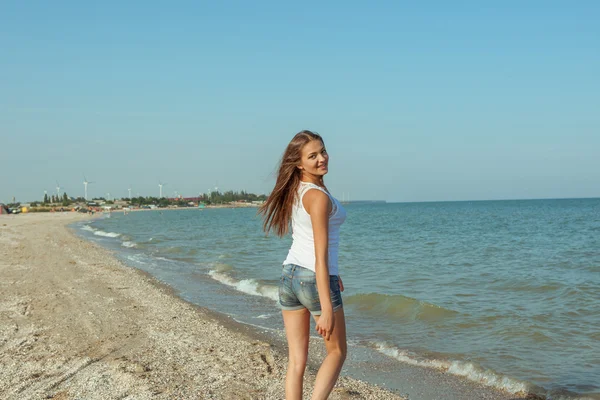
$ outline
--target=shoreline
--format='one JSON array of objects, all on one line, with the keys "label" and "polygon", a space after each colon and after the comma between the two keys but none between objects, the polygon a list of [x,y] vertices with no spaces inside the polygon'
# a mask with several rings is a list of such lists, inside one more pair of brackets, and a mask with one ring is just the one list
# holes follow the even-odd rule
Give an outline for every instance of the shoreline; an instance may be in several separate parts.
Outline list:
[{"label": "shoreline", "polygon": [[[258,331],[178,298],[173,290],[147,274],[123,264],[103,248],[75,235],[66,225],[91,218],[85,215],[56,213],[10,216],[0,219],[0,272],[4,278],[0,284],[0,397],[8,399],[114,399],[118,398],[153,399],[280,399],[284,397],[283,387],[286,359],[284,349],[265,341]],[[341,377],[330,399],[403,399],[399,395],[348,377]],[[305,396],[309,396],[315,374],[311,367],[305,378]]]}]

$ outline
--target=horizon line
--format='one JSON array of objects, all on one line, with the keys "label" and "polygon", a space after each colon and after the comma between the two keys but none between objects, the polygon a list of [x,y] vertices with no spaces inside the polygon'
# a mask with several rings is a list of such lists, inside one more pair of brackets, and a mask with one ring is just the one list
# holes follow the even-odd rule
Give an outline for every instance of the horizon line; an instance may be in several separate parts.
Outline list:
[{"label": "horizon line", "polygon": [[[600,199],[600,196],[594,196],[590,197],[551,197],[529,198],[512,198],[490,199],[485,199],[447,200],[439,200],[405,201],[385,201],[388,203],[398,204],[403,203],[403,204],[416,203],[429,203],[452,202],[475,202],[498,201],[524,201],[547,200],[579,200]],[[356,202],[365,201],[384,201],[386,200],[356,200]]]}]

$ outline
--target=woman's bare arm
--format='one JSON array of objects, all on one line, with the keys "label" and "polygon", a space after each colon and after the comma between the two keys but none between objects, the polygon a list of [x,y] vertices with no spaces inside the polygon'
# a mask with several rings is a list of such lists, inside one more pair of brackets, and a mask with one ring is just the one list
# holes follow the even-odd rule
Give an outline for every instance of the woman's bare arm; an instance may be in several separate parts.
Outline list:
[{"label": "woman's bare arm", "polygon": [[317,286],[321,308],[321,315],[318,320],[316,329],[327,341],[334,327],[333,307],[331,302],[329,284],[328,255],[328,230],[329,216],[332,206],[328,195],[319,190],[310,190],[303,196],[303,204],[310,216],[313,229],[313,233],[315,249],[315,269]]}]

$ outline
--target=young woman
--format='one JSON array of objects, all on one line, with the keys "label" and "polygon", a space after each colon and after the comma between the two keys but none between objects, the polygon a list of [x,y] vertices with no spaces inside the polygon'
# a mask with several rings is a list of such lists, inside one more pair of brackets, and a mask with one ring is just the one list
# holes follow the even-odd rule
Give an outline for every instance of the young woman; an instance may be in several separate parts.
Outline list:
[{"label": "young woman", "polygon": [[327,190],[322,177],[328,172],[329,157],[322,138],[318,134],[305,130],[296,134],[287,147],[282,158],[275,186],[270,196],[258,211],[264,215],[264,231],[274,230],[280,237],[287,234],[291,224],[293,242],[283,266],[279,290],[279,295],[289,350],[289,361],[285,386],[287,400],[302,399],[303,379],[308,353],[310,321],[311,315],[315,319],[317,332],[324,338],[327,354],[318,372],[312,399],[326,399],[335,385],[346,356],[346,329],[341,294],[343,284],[338,273],[338,251],[340,227],[347,215],[340,203]]}]

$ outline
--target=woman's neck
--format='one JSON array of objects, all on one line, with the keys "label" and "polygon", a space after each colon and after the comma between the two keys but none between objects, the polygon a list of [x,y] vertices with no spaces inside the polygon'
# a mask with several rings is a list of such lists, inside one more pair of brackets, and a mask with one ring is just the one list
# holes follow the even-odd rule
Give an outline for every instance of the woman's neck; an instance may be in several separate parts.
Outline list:
[{"label": "woman's neck", "polygon": [[302,174],[301,176],[301,180],[302,182],[311,183],[321,187],[325,188],[325,186],[324,181],[322,176],[317,176],[309,174]]},{"label": "woman's neck", "polygon": [[323,178],[321,177],[311,175],[307,174],[302,174],[301,179],[301,181],[315,184],[320,186],[324,186]]}]

